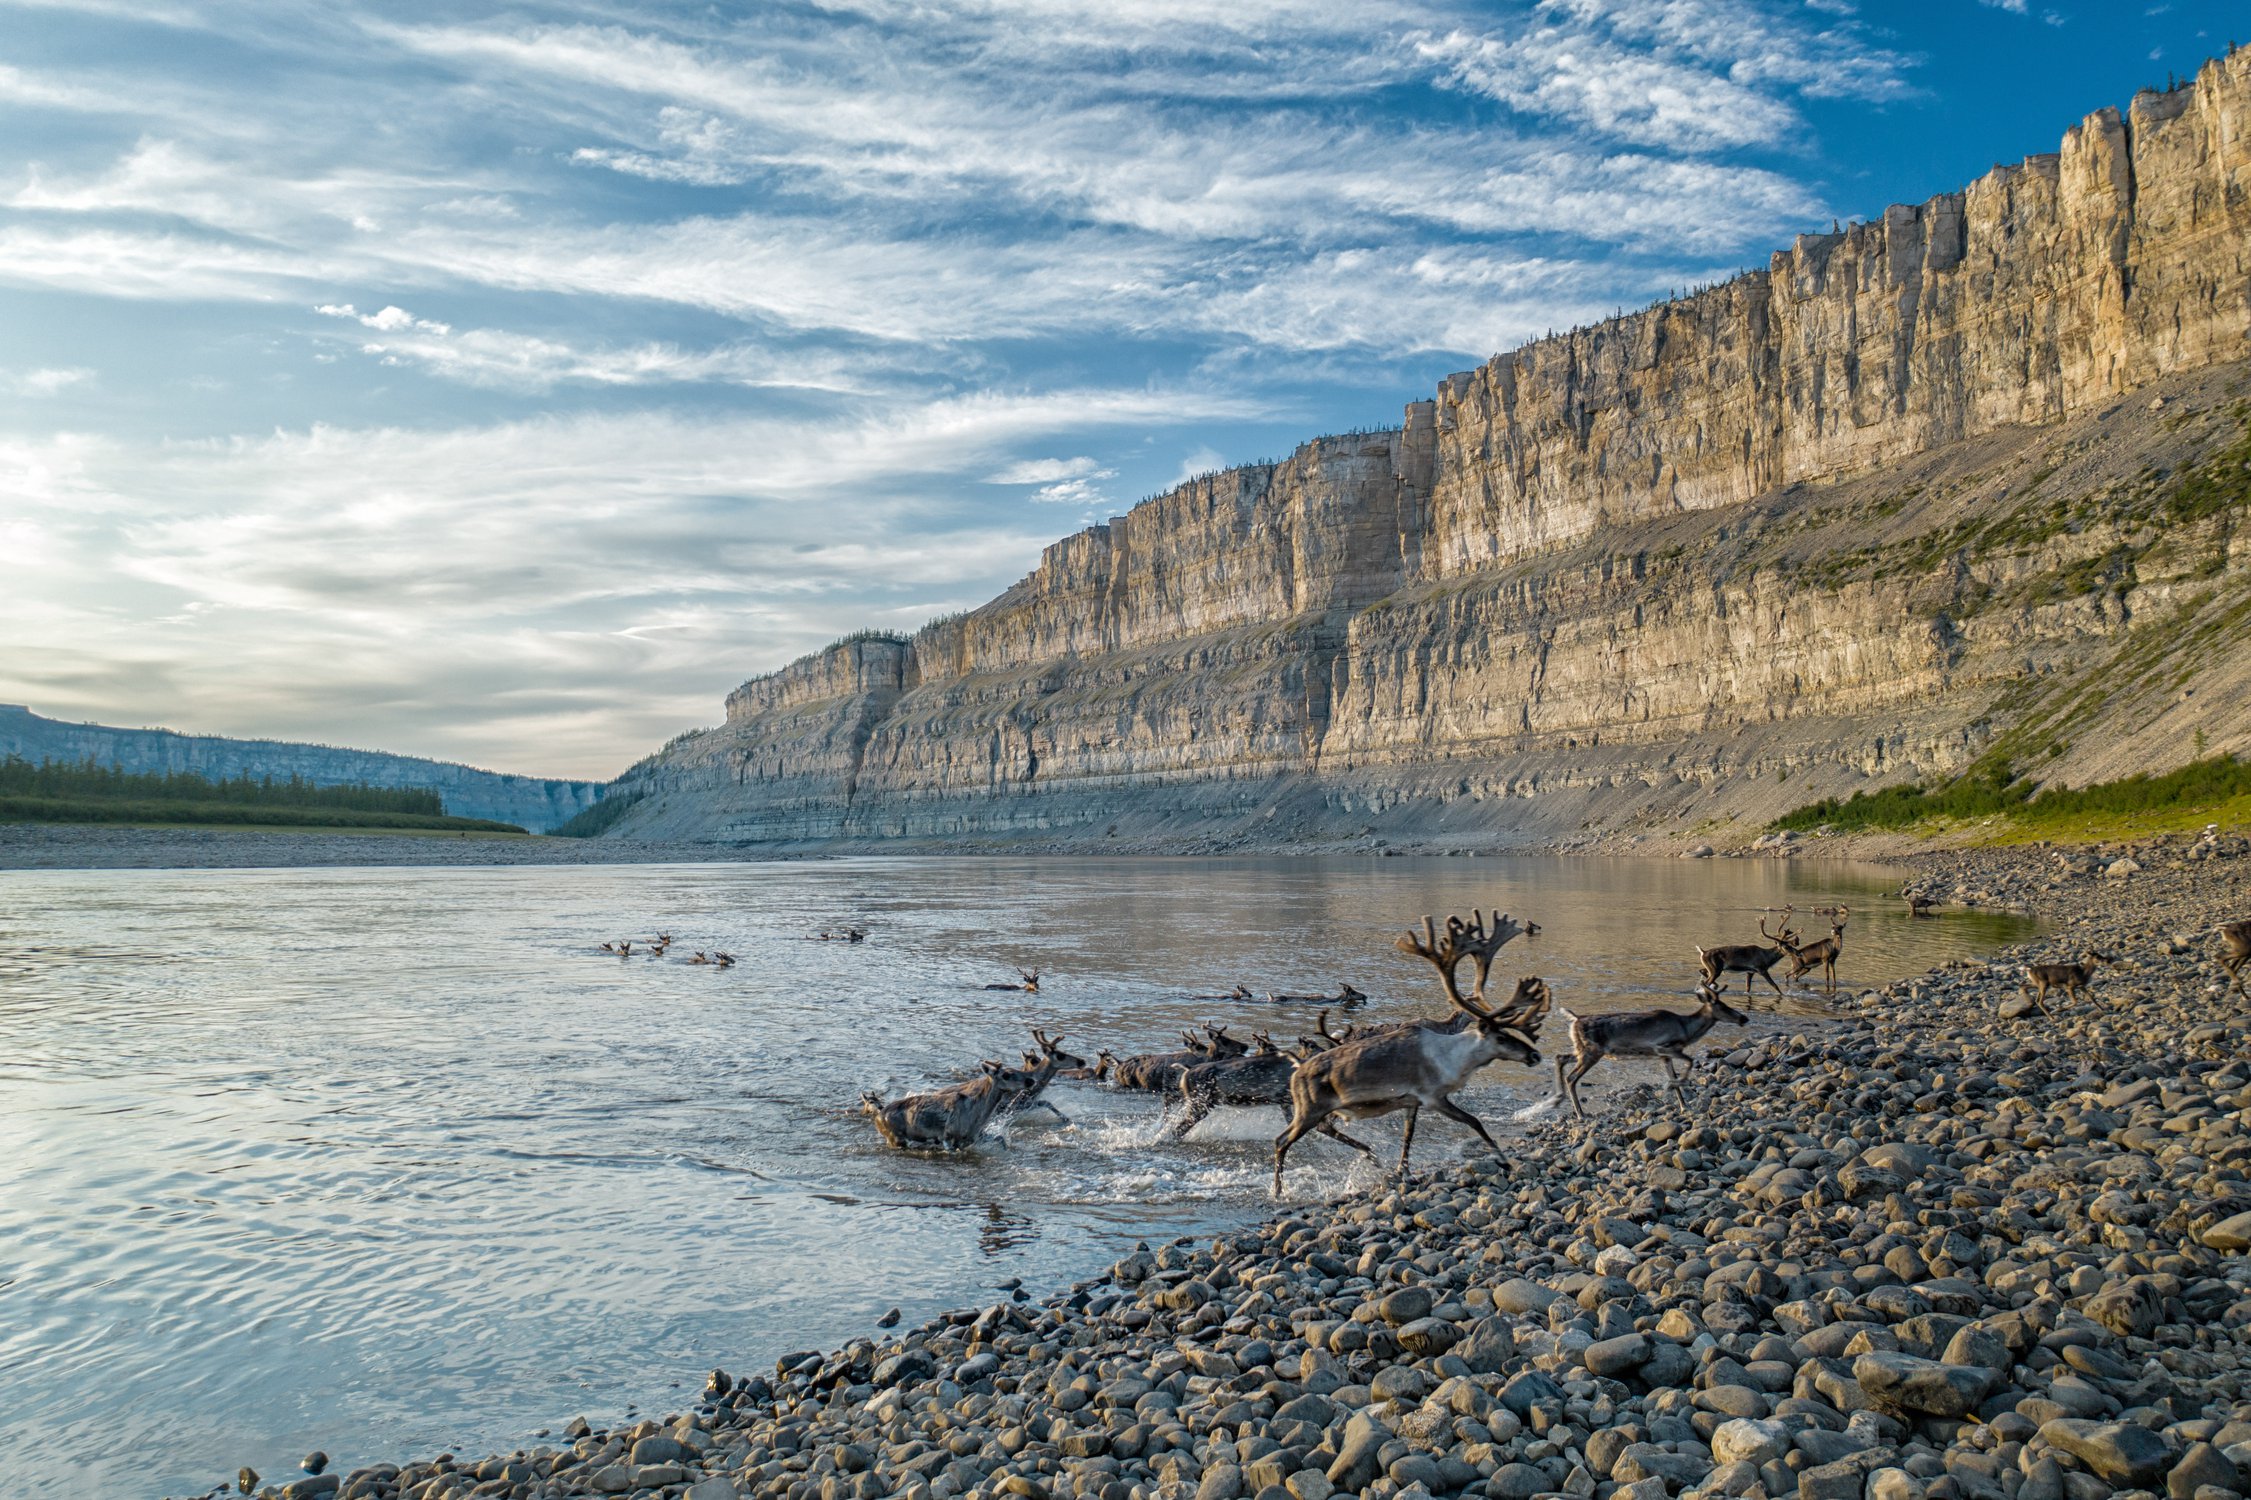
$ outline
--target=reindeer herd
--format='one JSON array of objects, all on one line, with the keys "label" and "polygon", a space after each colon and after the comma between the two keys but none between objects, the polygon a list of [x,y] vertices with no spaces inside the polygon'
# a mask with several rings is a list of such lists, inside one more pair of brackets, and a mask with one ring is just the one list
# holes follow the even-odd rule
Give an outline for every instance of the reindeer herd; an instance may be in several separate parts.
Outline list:
[{"label": "reindeer herd", "polygon": [[[1024,1054],[1021,1067],[987,1060],[969,1081],[888,1101],[869,1093],[860,1102],[886,1143],[896,1147],[960,1150],[973,1145],[987,1128],[1036,1106],[1056,1078],[1087,1079],[1120,1091],[1157,1095],[1168,1115],[1176,1098],[1182,1111],[1168,1134],[1180,1140],[1219,1108],[1277,1108],[1288,1122],[1274,1144],[1274,1192],[1281,1195],[1288,1152],[1307,1134],[1320,1133],[1370,1157],[1374,1149],[1340,1129],[1343,1123],[1403,1112],[1405,1121],[1397,1170],[1407,1173],[1420,1113],[1426,1108],[1466,1126],[1490,1146],[1497,1145],[1481,1121],[1452,1098],[1478,1071],[1494,1061],[1539,1066],[1538,1036],[1552,1008],[1568,1027],[1568,1051],[1554,1057],[1555,1097],[1585,1119],[1578,1083],[1603,1059],[1618,1057],[1656,1058],[1684,1109],[1683,1076],[1694,1064],[1687,1051],[1721,1020],[1747,1025],[1748,1015],[1726,1003],[1721,987],[1725,975],[1743,973],[1747,998],[1754,975],[1782,994],[1771,970],[1788,959],[1793,980],[1819,969],[1833,994],[1849,911],[1839,906],[1826,938],[1802,945],[1787,923],[1772,933],[1760,922],[1764,944],[1698,949],[1702,975],[1696,1008],[1685,1012],[1663,1008],[1585,1017],[1555,1005],[1549,984],[1536,976],[1520,979],[1505,1003],[1487,999],[1492,966],[1503,946],[1540,928],[1502,913],[1429,918],[1397,941],[1398,950],[1431,965],[1450,1011],[1445,1017],[1329,1029],[1330,1012],[1363,1004],[1367,996],[1345,983],[1336,996],[1269,995],[1266,1001],[1322,1003],[1313,1031],[1285,1050],[1263,1031],[1244,1041],[1214,1023],[1181,1035],[1179,1049],[1124,1056],[1101,1049],[1092,1065],[1062,1050],[1061,1040],[1035,1028],[1038,1051]],[[986,985],[1037,993],[1037,973],[1023,970],[1021,985]],[[1247,986],[1203,999],[1255,1000]]]},{"label": "reindeer herd", "polygon": [[[1242,1041],[1221,1024],[1181,1033],[1179,1049],[1123,1056],[1102,1049],[1091,1064],[1039,1027],[1016,1065],[986,1060],[967,1081],[890,1100],[864,1093],[859,1106],[893,1148],[956,1151],[974,1146],[993,1125],[1051,1109],[1042,1096],[1057,1079],[1092,1081],[1120,1091],[1156,1095],[1168,1115],[1176,1098],[1183,1111],[1168,1133],[1178,1141],[1220,1108],[1277,1108],[1288,1122],[1274,1144],[1274,1194],[1281,1196],[1287,1154],[1304,1136],[1317,1132],[1372,1158],[1374,1149],[1342,1131],[1340,1123],[1405,1113],[1398,1172],[1406,1176],[1420,1114],[1426,1107],[1461,1124],[1498,1149],[1482,1122],[1452,1098],[1479,1070],[1496,1061],[1539,1067],[1538,1037],[1552,1008],[1566,1026],[1568,1050],[1553,1057],[1554,1099],[1585,1119],[1579,1084],[1605,1058],[1657,1060],[1680,1107],[1689,1107],[1682,1082],[1696,1064],[1688,1051],[1722,1021],[1747,1026],[1750,1017],[1725,1000],[1727,976],[1742,974],[1747,1005],[1757,979],[1784,996],[1772,972],[1787,960],[1790,983],[1817,973],[1832,996],[1851,912],[1843,905],[1818,911],[1830,919],[1828,936],[1802,943],[1790,924],[1797,908],[1785,906],[1778,931],[1759,921],[1760,943],[1697,948],[1700,978],[1693,1010],[1661,1008],[1581,1016],[1556,1004],[1546,981],[1522,977],[1505,1003],[1486,998],[1494,960],[1507,943],[1541,929],[1501,912],[1423,921],[1394,946],[1432,966],[1450,1013],[1442,1017],[1329,1029],[1331,1012],[1359,1007],[1368,997],[1346,982],[1335,996],[1268,994],[1264,1002],[1319,1004],[1314,1030],[1285,1050],[1263,1030]],[[2090,949],[2078,962],[2028,964],[2023,987],[2045,1014],[2054,989],[2074,1001],[2086,992],[2095,970],[2118,960]],[[2251,963],[2251,920],[2214,928],[2228,985],[2247,996],[2243,970]],[[601,944],[604,953],[663,958],[672,937]],[[986,984],[983,989],[1040,994],[1040,971],[1019,968],[1017,982]],[[1194,998],[1256,1002],[1261,998],[1239,983],[1228,993]],[[733,964],[731,954],[698,952],[689,962]],[[848,928],[819,938],[863,942],[865,929]]]}]

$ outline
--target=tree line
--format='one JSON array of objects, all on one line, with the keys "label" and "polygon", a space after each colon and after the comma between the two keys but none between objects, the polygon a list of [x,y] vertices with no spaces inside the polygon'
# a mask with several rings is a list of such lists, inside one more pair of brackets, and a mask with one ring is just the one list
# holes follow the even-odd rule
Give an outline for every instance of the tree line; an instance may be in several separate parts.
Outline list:
[{"label": "tree line", "polygon": [[133,773],[89,758],[79,763],[47,759],[36,764],[12,753],[0,762],[0,796],[123,801],[210,803],[252,807],[304,808],[427,816],[444,816],[441,794],[425,789],[379,787],[367,784],[317,785],[294,773],[287,778],[242,776],[213,780],[195,772]]}]

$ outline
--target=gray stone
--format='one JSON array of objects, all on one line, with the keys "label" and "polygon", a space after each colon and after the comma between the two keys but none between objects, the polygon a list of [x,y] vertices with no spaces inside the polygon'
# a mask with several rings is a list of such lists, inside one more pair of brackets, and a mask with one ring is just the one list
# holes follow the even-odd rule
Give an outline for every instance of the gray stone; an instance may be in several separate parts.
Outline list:
[{"label": "gray stone", "polygon": [[1419,1358],[1434,1358],[1449,1351],[1461,1338],[1461,1333],[1452,1323],[1433,1317],[1423,1317],[1402,1325],[1396,1335],[1402,1346]]},{"label": "gray stone", "polygon": [[1244,1494],[1244,1470],[1233,1464],[1220,1463],[1205,1470],[1195,1492],[1195,1500],[1237,1500]]},{"label": "gray stone", "polygon": [[1428,1288],[1420,1286],[1410,1286],[1400,1288],[1385,1296],[1378,1305],[1378,1311],[1385,1321],[1395,1326],[1402,1326],[1429,1316],[1435,1304],[1435,1298]]},{"label": "gray stone", "polygon": [[1996,1379],[1991,1370],[1968,1366],[1949,1365],[1902,1353],[1875,1352],[1859,1355],[1852,1365],[1853,1378],[1870,1397],[1882,1405],[1943,1417],[1960,1417],[1973,1413]]},{"label": "gray stone", "polygon": [[720,1474],[703,1479],[688,1487],[682,1500],[740,1500],[740,1490],[732,1478]]},{"label": "gray stone", "polygon": [[1444,1486],[1438,1463],[1426,1454],[1411,1452],[1394,1460],[1386,1470],[1387,1477],[1404,1489],[1413,1486],[1419,1486],[1426,1491],[1435,1492]]},{"label": "gray stone", "polygon": [[664,1434],[657,1434],[642,1439],[635,1443],[630,1452],[630,1461],[637,1466],[677,1462],[689,1456],[690,1450],[675,1438]]},{"label": "gray stone", "polygon": [[1378,1460],[1381,1447],[1395,1436],[1389,1429],[1365,1413],[1358,1413],[1347,1421],[1337,1458],[1326,1471],[1326,1478],[1338,1489],[1357,1493],[1374,1481],[1382,1471]]},{"label": "gray stone", "polygon": [[1486,1493],[1493,1500],[1525,1500],[1548,1491],[1550,1486],[1547,1475],[1540,1469],[1522,1462],[1513,1462],[1500,1467],[1487,1482]]},{"label": "gray stone", "polygon": [[875,1365],[871,1380],[876,1387],[886,1389],[901,1385],[921,1383],[936,1375],[936,1366],[930,1356],[922,1351],[910,1349],[888,1357]]},{"label": "gray stone", "polygon": [[1791,1432],[1786,1424],[1776,1420],[1738,1418],[1721,1423],[1711,1434],[1710,1449],[1720,1463],[1747,1462],[1755,1466],[1783,1457],[1792,1449]]},{"label": "gray stone", "polygon": [[2057,1418],[2042,1424],[2038,1436],[2052,1447],[2075,1457],[2098,1477],[2112,1484],[2144,1488],[2152,1486],[2165,1474],[2170,1451],[2161,1437],[2145,1428],[2125,1423],[2100,1423],[2085,1419]]},{"label": "gray stone", "polygon": [[1631,1333],[1618,1337],[1602,1340],[1588,1346],[1582,1356],[1586,1368],[1595,1375],[1616,1378],[1629,1374],[1648,1360],[1652,1347],[1649,1339],[1641,1333]]},{"label": "gray stone", "polygon": [[1861,1465],[1851,1460],[1807,1468],[1799,1473],[1796,1493],[1800,1500],[1862,1500],[1866,1477]]},{"label": "gray stone", "polygon": [[1535,1315],[1544,1317],[1549,1307],[1560,1298],[1560,1294],[1536,1282],[1523,1278],[1514,1278],[1492,1289],[1492,1298],[1496,1311],[1517,1316]]},{"label": "gray stone", "polygon": [[1520,1419],[1527,1418],[1534,1404],[1563,1400],[1565,1394],[1561,1386],[1538,1370],[1526,1369],[1510,1380],[1501,1391],[1499,1401]]},{"label": "gray stone", "polygon": [[1418,1402],[1432,1390],[1432,1381],[1423,1371],[1407,1365],[1392,1365],[1378,1372],[1369,1385],[1375,1399],[1381,1401]]},{"label": "gray stone", "polygon": [[2206,1247],[2227,1252],[2240,1252],[2251,1249],[2251,1211],[2238,1214],[2207,1227],[2199,1237]]},{"label": "gray stone", "polygon": [[2193,1500],[2200,1488],[2211,1487],[2240,1492],[2244,1487],[2242,1474],[2238,1466],[2209,1442],[2198,1442],[2191,1445],[2179,1463],[2166,1476],[2167,1493],[2171,1500]]}]

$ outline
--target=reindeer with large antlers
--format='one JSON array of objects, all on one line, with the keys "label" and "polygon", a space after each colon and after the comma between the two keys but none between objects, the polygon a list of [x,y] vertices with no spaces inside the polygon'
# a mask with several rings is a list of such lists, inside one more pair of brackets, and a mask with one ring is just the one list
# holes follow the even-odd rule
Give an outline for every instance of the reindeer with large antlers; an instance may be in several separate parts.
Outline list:
[{"label": "reindeer with large antlers", "polygon": [[1039,993],[1040,975],[1039,970],[1027,970],[1019,968],[1020,983],[988,983],[981,987],[987,991],[1005,991],[1031,993]]},{"label": "reindeer with large antlers", "polygon": [[1721,1018],[1746,1026],[1749,1017],[1725,1003],[1716,985],[1708,979],[1699,984],[1697,1010],[1685,1013],[1661,1009],[1581,1017],[1565,1009],[1561,1013],[1569,1024],[1573,1056],[1556,1055],[1555,1072],[1558,1095],[1567,1098],[1577,1118],[1587,1118],[1578,1093],[1578,1082],[1604,1057],[1656,1057],[1662,1062],[1669,1082],[1684,1111],[1688,1106],[1674,1063],[1694,1068],[1685,1050],[1708,1033]]},{"label": "reindeer with large antlers", "polygon": [[[1401,951],[1433,964],[1451,1008],[1467,1019],[1457,1030],[1440,1022],[1385,1029],[1306,1058],[1291,1076],[1291,1123],[1276,1140],[1274,1191],[1280,1197],[1286,1153],[1303,1136],[1316,1129],[1369,1156],[1373,1149],[1338,1130],[1334,1119],[1366,1119],[1401,1110],[1407,1113],[1398,1172],[1406,1177],[1419,1112],[1426,1106],[1469,1126],[1489,1146],[1499,1149],[1481,1122],[1450,1097],[1484,1065],[1504,1057],[1532,1066],[1541,1060],[1531,1037],[1484,1004],[1483,992],[1493,958],[1504,944],[1525,930],[1501,912],[1488,929],[1481,909],[1471,924],[1449,915],[1442,937],[1427,915],[1419,936],[1411,932],[1397,942]],[[1535,978],[1519,984],[1520,1003],[1527,1009],[1546,1009],[1546,985]],[[1472,994],[1465,997],[1458,987],[1458,969],[1464,960],[1474,961],[1477,979]]]},{"label": "reindeer with large antlers", "polygon": [[1835,909],[1829,936],[1816,942],[1799,945],[1786,927],[1778,939],[1788,951],[1794,966],[1786,977],[1795,982],[1816,968],[1825,970],[1827,992],[1833,996],[1836,990],[1836,969],[1849,916],[1849,907],[1840,905]]},{"label": "reindeer with large antlers", "polygon": [[1789,956],[1797,937],[1787,924],[1794,907],[1784,907],[1784,928],[1779,934],[1768,932],[1764,915],[1759,922],[1760,933],[1772,947],[1753,944],[1719,946],[1707,949],[1698,944],[1697,950],[1704,979],[1717,986],[1725,974],[1739,972],[1744,975],[1747,1001],[1751,993],[1753,976],[1764,979],[1779,997],[1783,992],[1772,976],[1770,970]]}]

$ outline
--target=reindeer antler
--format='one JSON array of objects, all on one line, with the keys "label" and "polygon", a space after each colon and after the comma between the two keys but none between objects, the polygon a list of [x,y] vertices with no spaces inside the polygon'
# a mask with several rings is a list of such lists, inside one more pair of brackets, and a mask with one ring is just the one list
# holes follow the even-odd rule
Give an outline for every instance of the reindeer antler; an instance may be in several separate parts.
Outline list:
[{"label": "reindeer antler", "polygon": [[[1470,922],[1465,922],[1457,915],[1447,916],[1443,938],[1430,915],[1423,918],[1420,936],[1411,931],[1395,943],[1401,951],[1424,959],[1438,969],[1441,982],[1450,1002],[1473,1015],[1491,1015],[1481,1002],[1493,960],[1503,946],[1526,930],[1506,913],[1496,911],[1489,927],[1482,908],[1475,908]],[[1458,986],[1457,971],[1464,960],[1474,961],[1476,978],[1472,994],[1465,999]]]}]

